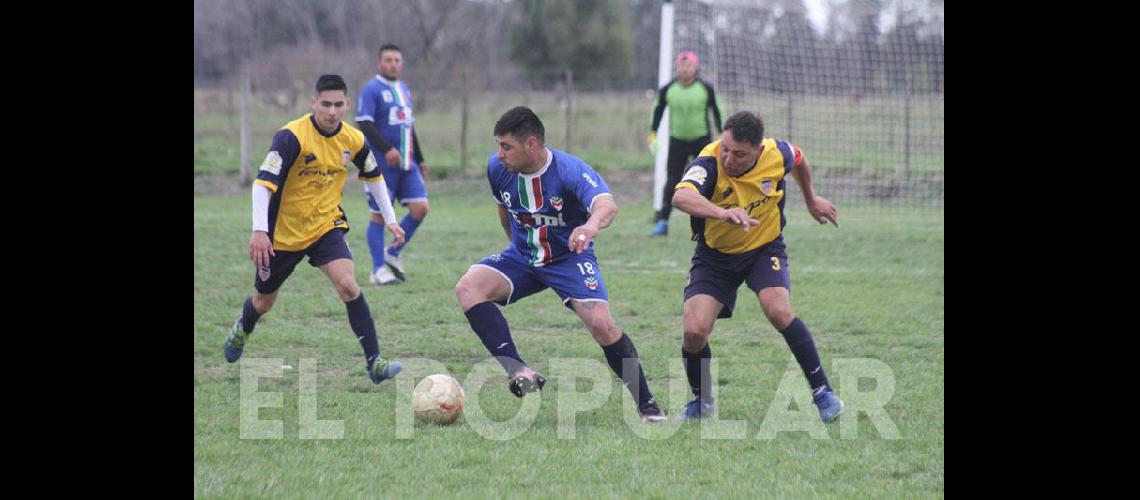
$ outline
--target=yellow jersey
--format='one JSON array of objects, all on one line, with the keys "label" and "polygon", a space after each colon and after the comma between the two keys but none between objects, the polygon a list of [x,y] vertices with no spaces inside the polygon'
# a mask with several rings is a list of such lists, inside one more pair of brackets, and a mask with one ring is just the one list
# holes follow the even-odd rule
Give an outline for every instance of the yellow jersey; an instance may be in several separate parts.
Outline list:
[{"label": "yellow jersey", "polygon": [[340,204],[350,161],[360,169],[359,177],[366,182],[384,182],[381,172],[365,143],[363,133],[342,121],[332,134],[320,130],[311,113],[286,124],[275,134],[269,153],[260,168],[255,182],[268,188],[273,193],[269,205],[269,233],[274,250],[293,251],[304,250],[333,228],[340,227],[348,230],[348,221]]},{"label": "yellow jersey", "polygon": [[762,140],[760,153],[755,166],[738,177],[731,177],[724,171],[720,158],[720,140],[709,143],[688,167],[681,181],[675,185],[675,189],[694,189],[715,205],[727,209],[739,207],[760,223],[745,233],[739,225],[722,220],[691,217],[692,239],[709,248],[725,254],[740,254],[757,249],[781,236],[786,220],[783,214],[786,175],[804,160],[798,147],[787,142],[768,138]]}]

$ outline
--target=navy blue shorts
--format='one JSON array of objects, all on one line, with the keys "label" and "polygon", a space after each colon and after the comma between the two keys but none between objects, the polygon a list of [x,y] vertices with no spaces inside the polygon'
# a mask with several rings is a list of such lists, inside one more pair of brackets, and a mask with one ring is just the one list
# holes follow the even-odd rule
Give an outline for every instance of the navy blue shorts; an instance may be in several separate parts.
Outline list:
[{"label": "navy blue shorts", "polygon": [[262,294],[272,294],[279,288],[293,271],[295,267],[305,256],[309,256],[309,263],[314,267],[318,267],[337,259],[345,258],[352,260],[352,255],[345,238],[346,228],[334,228],[304,250],[294,251],[275,250],[274,254],[270,256],[270,267],[260,267],[255,274],[255,289]]},{"label": "navy blue shorts", "polygon": [[698,248],[691,261],[692,265],[684,292],[684,300],[698,294],[708,294],[724,305],[717,318],[728,318],[732,316],[738,289],[743,281],[755,293],[766,287],[782,287],[790,291],[790,280],[786,249],[781,237],[755,250],[738,255],[725,254],[706,248],[701,248],[704,243],[698,243]]},{"label": "navy blue shorts", "polygon": [[[413,162],[413,168],[409,170],[403,170],[397,167],[382,166],[381,171],[387,186],[390,198],[406,206],[409,202],[422,201],[427,201],[428,197],[425,183],[419,168],[419,165]],[[376,214],[380,213],[379,207],[365,185],[366,199],[371,212]]]},{"label": "navy blue shorts", "polygon": [[531,267],[527,258],[509,248],[485,258],[473,266],[487,267],[496,271],[507,280],[511,287],[508,297],[499,304],[505,305],[513,303],[525,297],[542,291],[549,287],[559,296],[566,307],[573,309],[569,300],[608,302],[608,296],[600,268],[593,252],[589,251],[579,254],[572,254],[560,260],[541,267]]}]

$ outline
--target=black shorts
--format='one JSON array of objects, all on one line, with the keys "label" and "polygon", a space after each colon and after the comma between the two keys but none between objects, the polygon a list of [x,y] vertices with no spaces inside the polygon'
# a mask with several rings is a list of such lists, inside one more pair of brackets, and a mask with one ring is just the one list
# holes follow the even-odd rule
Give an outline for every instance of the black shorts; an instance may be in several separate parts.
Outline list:
[{"label": "black shorts", "polygon": [[255,274],[255,288],[259,294],[271,294],[278,290],[294,269],[297,264],[307,255],[310,263],[313,267],[318,267],[337,259],[345,258],[352,260],[352,255],[345,238],[346,228],[333,228],[305,250],[289,251],[275,250],[271,256],[269,267],[260,267]]},{"label": "black shorts", "polygon": [[724,305],[717,318],[728,318],[732,316],[738,289],[742,282],[747,283],[748,288],[758,294],[761,289],[769,287],[782,287],[790,291],[790,278],[786,250],[781,236],[775,240],[752,251],[737,255],[725,254],[709,249],[700,243],[691,261],[692,265],[684,292],[684,300],[698,294],[708,294]]}]

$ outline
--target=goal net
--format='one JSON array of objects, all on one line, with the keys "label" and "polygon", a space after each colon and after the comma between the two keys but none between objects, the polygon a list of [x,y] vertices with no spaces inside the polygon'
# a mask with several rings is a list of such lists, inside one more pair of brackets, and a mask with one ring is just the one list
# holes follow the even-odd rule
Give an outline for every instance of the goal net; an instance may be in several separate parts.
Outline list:
[{"label": "goal net", "polygon": [[[687,49],[696,52],[700,61],[698,76],[712,84],[722,106],[722,120],[742,109],[755,112],[765,121],[765,136],[788,140],[801,148],[813,168],[815,192],[836,202],[894,207],[944,207],[944,19],[941,2],[862,0],[765,1],[679,0],[673,2],[672,56]],[[795,200],[802,196],[794,181],[788,181],[788,196]]]}]

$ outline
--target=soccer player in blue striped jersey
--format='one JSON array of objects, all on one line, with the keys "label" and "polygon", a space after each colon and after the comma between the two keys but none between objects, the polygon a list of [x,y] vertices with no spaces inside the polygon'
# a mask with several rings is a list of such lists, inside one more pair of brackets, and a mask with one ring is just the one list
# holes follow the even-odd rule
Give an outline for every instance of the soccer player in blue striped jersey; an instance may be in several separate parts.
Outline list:
[{"label": "soccer player in blue striped jersey", "polygon": [[381,168],[390,196],[408,208],[408,212],[399,223],[405,235],[402,242],[392,241],[391,245],[385,247],[384,220],[373,196],[366,191],[366,198],[373,217],[366,233],[373,264],[370,280],[372,284],[394,284],[406,281],[405,271],[399,253],[412,239],[417,229],[427,215],[429,207],[425,179],[428,167],[425,161],[415,132],[412,94],[406,82],[399,80],[403,66],[402,53],[396,45],[386,44],[380,48],[377,65],[379,74],[362,87],[356,119],[357,125],[364,134],[369,146],[377,158],[384,158]]},{"label": "soccer player in blue striped jersey", "polygon": [[618,208],[603,178],[581,159],[544,145],[544,125],[530,109],[520,106],[507,111],[497,122],[493,131],[500,149],[488,159],[488,179],[509,246],[471,266],[455,287],[458,300],[473,330],[508,374],[508,387],[516,397],[541,389],[546,379],[523,361],[516,349],[507,322],[496,304],[507,305],[551,287],[565,306],[576,312],[602,350],[608,363],[637,401],[639,414],[644,421],[661,421],[666,418],[649,390],[633,341],[617,326],[610,312],[603,277],[593,250],[593,241],[601,229],[609,226]]},{"label": "soccer player in blue striped jersey", "polygon": [[250,258],[255,267],[255,294],[246,299],[241,314],[234,323],[224,344],[224,356],[231,364],[239,359],[258,320],[274,306],[280,287],[305,256],[328,277],[346,308],[350,326],[364,350],[367,374],[375,384],[392,377],[401,370],[400,362],[381,363],[374,321],[362,292],[355,279],[352,255],[344,237],[349,228],[347,218],[340,206],[350,163],[359,169],[359,177],[376,200],[397,240],[402,240],[402,229],[394,221],[394,213],[376,160],[366,146],[361,132],[341,121],[350,104],[344,80],[338,75],[321,75],[316,84],[316,94],[311,101],[312,113],[288,123],[275,134],[270,149],[252,187],[252,234],[250,240]]},{"label": "soccer player in blue striped jersey", "polygon": [[781,333],[805,375],[822,420],[829,423],[840,415],[844,405],[831,387],[821,362],[812,336],[806,325],[793,311],[790,304],[790,279],[787,256],[783,239],[786,175],[791,174],[801,189],[810,215],[821,224],[828,221],[837,226],[837,210],[831,202],[814,192],[811,168],[799,148],[788,142],[764,137],[764,124],[758,116],[747,111],[733,114],[725,123],[722,138],[709,144],[690,165],[675,189],[672,205],[691,216],[693,238],[697,243],[684,293],[684,331],[682,353],[689,383],[695,397],[678,417],[682,419],[702,418],[715,412],[709,364],[712,355],[708,340],[717,319],[732,317],[738,288],[743,282],[756,294],[764,314],[777,331]]}]

